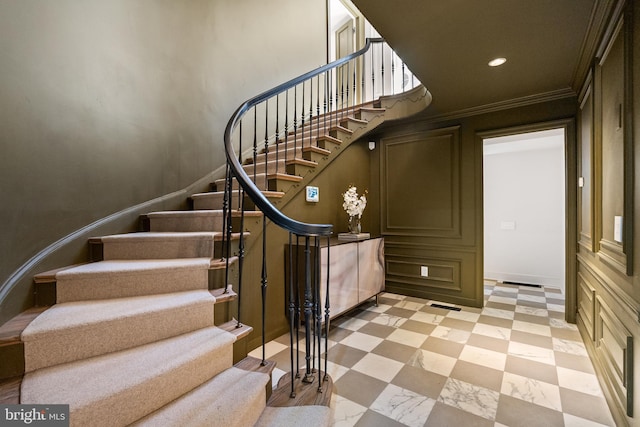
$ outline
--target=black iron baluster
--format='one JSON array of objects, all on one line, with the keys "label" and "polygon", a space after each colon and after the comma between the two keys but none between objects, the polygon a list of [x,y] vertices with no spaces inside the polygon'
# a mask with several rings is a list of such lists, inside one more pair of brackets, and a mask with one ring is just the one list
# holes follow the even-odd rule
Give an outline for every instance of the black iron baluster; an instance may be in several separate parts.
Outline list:
[{"label": "black iron baluster", "polygon": [[240,194],[240,233],[239,238],[238,261],[238,274],[237,311],[237,321],[236,328],[242,327],[241,320],[241,311],[243,272],[243,268],[245,253],[244,228],[245,200],[245,193],[243,188]]},{"label": "black iron baluster", "polygon": [[305,83],[303,80],[302,84],[301,117],[301,149],[304,149],[304,145],[305,123]]},{"label": "black iron baluster", "polygon": [[324,92],[323,96],[324,112],[324,127],[327,132],[328,132],[327,124],[328,106],[328,97],[329,89],[328,85],[329,77],[329,71],[328,71],[324,73]]},{"label": "black iron baluster", "polygon": [[[285,107],[285,114],[284,135],[284,139],[285,165],[288,158],[288,152],[289,122],[289,89],[286,90]],[[294,154],[294,159],[295,157],[295,152]]]},{"label": "black iron baluster", "polygon": [[222,217],[223,221],[222,228],[221,259],[225,259],[225,265],[226,269],[225,274],[225,293],[227,292],[229,272],[229,260],[227,256],[226,260],[224,255],[226,252],[225,248],[228,244],[226,230],[227,214],[230,209],[229,203],[230,199],[230,194],[232,186],[232,175],[231,170],[227,162],[225,177],[224,189],[223,198],[223,209]]},{"label": "black iron baluster", "polygon": [[275,171],[276,175],[278,174],[279,170],[279,134],[279,94],[277,94],[276,97],[276,117],[275,138],[275,142],[274,140],[275,148],[275,158],[276,164]]},{"label": "black iron baluster", "polygon": [[370,49],[371,69],[371,95],[372,99],[376,99],[375,86],[375,69],[374,58],[374,48]]},{"label": "black iron baluster", "polygon": [[325,301],[325,380],[329,379],[328,378],[328,342],[330,319],[330,300],[329,296],[330,276],[330,237],[327,237],[327,257],[326,278]]},{"label": "black iron baluster", "polygon": [[357,83],[357,65],[355,59],[350,62],[353,64],[352,81],[352,114],[356,113],[355,112],[355,108],[357,101],[356,91]]},{"label": "black iron baluster", "polygon": [[266,321],[265,317],[266,309],[267,276],[266,253],[266,231],[267,217],[263,215],[262,240],[262,264],[261,281],[261,285],[262,319],[262,360],[261,365],[264,366],[266,365],[265,342],[266,332]]},{"label": "black iron baluster", "polygon": [[295,258],[296,268],[295,278],[296,276],[295,297],[295,309],[296,341],[296,371],[295,378],[300,378],[300,370],[299,372],[300,364],[300,329],[301,313],[300,311],[301,307],[300,284],[299,286],[300,274],[300,236],[296,234],[296,254]]},{"label": "black iron baluster", "polygon": [[309,130],[309,146],[311,146],[313,141],[313,79],[308,80],[310,84],[309,105],[309,120],[308,124]]},{"label": "black iron baluster", "polygon": [[[229,280],[228,281],[230,255],[230,251],[232,232],[232,221],[233,211],[232,207],[233,181],[233,174],[230,169],[228,183],[228,191],[229,197],[226,211],[226,215],[224,215],[224,200],[223,203],[223,234],[225,234],[223,248],[226,267],[225,276],[225,293],[227,293]],[[226,229],[224,228],[226,224]]]},{"label": "black iron baluster", "polygon": [[344,113],[346,116],[348,113],[350,94],[350,62],[349,62],[345,65],[346,71],[346,80],[345,78],[346,84],[346,105],[343,105],[343,107],[346,111]]},{"label": "black iron baluster", "polygon": [[402,66],[401,68],[402,70],[402,90],[403,92],[406,84],[405,81],[405,65],[404,61],[401,62]]},{"label": "black iron baluster", "polygon": [[298,101],[297,94],[297,85],[295,85],[294,90],[294,120],[293,118],[294,124],[294,159],[298,157],[297,142],[298,131],[297,112],[297,105]]},{"label": "black iron baluster", "polygon": [[366,102],[367,98],[365,91],[365,87],[366,65],[366,59],[364,55],[359,58],[359,59],[361,66],[361,102],[359,103],[363,104]]},{"label": "black iron baluster", "polygon": [[395,94],[395,56],[393,51],[391,51],[391,94]]},{"label": "black iron baluster", "polygon": [[381,43],[380,47],[381,63],[381,84],[382,96],[386,95],[385,94],[385,90],[384,71],[384,43]]},{"label": "black iron baluster", "polygon": [[254,106],[254,119],[253,142],[253,180],[254,184],[256,182],[257,166],[258,147],[257,144],[257,106]]},{"label": "black iron baluster", "polygon": [[317,338],[318,358],[318,392],[322,391],[323,378],[322,371],[322,363],[321,365],[322,357],[321,343],[322,319],[321,296],[320,288],[321,288],[320,280],[321,282],[320,243],[320,237],[315,237],[316,256],[315,263],[315,274],[314,287],[316,296],[315,301],[314,308],[316,316],[316,335],[313,339]]},{"label": "black iron baluster", "polygon": [[305,350],[306,370],[305,375],[302,381],[306,383],[313,383],[314,379],[312,374],[310,354],[311,350],[311,343],[309,340],[311,336],[311,327],[313,303],[312,301],[313,297],[311,286],[311,260],[310,237],[305,235],[305,281],[304,304],[305,332]]},{"label": "black iron baluster", "polygon": [[[319,76],[315,79],[317,80],[316,89],[317,94],[316,95],[316,115],[317,123],[318,135],[316,136],[320,136],[320,84],[320,80]],[[316,147],[318,144],[318,140],[316,140]]]},{"label": "black iron baluster", "polygon": [[291,388],[290,397],[293,398],[296,396],[294,384],[294,328],[295,316],[294,312],[295,308],[294,303],[294,277],[293,260],[294,258],[292,240],[292,233],[289,231],[289,308],[290,332],[290,362]]},{"label": "black iron baluster", "polygon": [[268,120],[268,108],[269,100],[265,100],[265,128],[264,145],[265,161],[264,172],[265,176],[264,178],[265,186],[262,190],[268,190],[268,173],[269,155]]}]

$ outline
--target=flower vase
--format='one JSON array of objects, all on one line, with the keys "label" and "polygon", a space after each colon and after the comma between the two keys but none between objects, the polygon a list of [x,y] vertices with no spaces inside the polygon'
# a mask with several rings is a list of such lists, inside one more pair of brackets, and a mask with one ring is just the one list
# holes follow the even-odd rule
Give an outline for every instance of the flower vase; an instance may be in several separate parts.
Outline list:
[{"label": "flower vase", "polygon": [[348,223],[349,232],[353,234],[357,234],[361,233],[361,224],[359,215],[349,216],[349,225]]}]

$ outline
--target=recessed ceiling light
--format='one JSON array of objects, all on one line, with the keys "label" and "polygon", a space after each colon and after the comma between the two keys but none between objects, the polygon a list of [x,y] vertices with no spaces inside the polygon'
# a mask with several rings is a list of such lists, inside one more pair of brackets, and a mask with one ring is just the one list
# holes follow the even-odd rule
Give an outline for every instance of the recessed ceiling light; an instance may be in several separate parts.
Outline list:
[{"label": "recessed ceiling light", "polygon": [[506,62],[506,58],[501,57],[499,58],[495,58],[488,62],[488,65],[492,67],[496,67],[501,65],[505,63]]}]

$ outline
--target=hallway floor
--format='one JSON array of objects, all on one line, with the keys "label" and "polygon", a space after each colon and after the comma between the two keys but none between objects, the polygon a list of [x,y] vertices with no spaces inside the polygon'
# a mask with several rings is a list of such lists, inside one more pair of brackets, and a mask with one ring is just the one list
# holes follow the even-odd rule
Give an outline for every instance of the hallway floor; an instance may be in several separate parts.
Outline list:
[{"label": "hallway floor", "polygon": [[[329,372],[334,382],[333,408],[335,426],[551,426],[614,426],[613,421],[577,327],[564,321],[564,296],[558,289],[519,286],[486,281],[485,286],[485,307],[481,309],[464,307],[456,311],[431,306],[432,301],[386,293],[380,295],[377,308],[372,301],[333,321],[329,337]],[[267,344],[266,356],[278,363],[274,376],[274,385],[289,363],[288,334]],[[262,353],[254,351],[256,358]]]}]

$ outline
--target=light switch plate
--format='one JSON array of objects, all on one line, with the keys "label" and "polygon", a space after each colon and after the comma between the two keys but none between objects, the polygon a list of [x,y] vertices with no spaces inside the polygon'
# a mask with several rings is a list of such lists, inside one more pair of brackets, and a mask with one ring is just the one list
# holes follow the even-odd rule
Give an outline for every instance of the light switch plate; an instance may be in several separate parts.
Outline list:
[{"label": "light switch plate", "polygon": [[421,266],[421,276],[424,277],[428,277],[429,275],[429,270],[428,266]]},{"label": "light switch plate", "polygon": [[614,216],[614,240],[619,243],[622,243],[623,239],[623,217],[621,216]]}]

